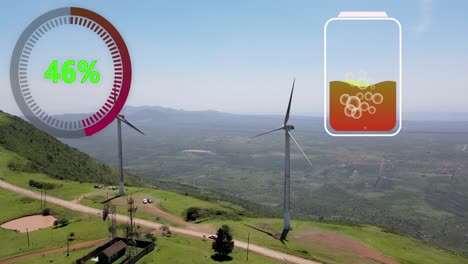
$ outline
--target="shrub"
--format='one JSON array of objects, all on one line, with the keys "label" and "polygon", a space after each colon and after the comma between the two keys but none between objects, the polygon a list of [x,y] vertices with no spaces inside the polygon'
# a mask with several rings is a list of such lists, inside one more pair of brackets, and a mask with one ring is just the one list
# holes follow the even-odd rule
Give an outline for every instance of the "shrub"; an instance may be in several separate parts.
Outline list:
[{"label": "shrub", "polygon": [[207,208],[190,207],[186,210],[185,215],[185,220],[188,221],[196,221],[200,219],[211,218],[223,219],[228,220],[234,220],[236,221],[241,219],[238,215],[232,212],[222,210]]},{"label": "shrub", "polygon": [[167,225],[162,225],[160,228],[161,232],[162,230],[162,235],[165,236],[170,237],[172,234],[171,230],[170,232],[170,227]]},{"label": "shrub", "polygon": [[65,218],[62,218],[58,220],[58,223],[60,226],[61,227],[65,226],[69,224],[69,220]]},{"label": "shrub", "polygon": [[147,233],[145,236],[146,239],[150,241],[155,242],[157,241],[157,239],[155,235],[151,233]]},{"label": "shrub", "polygon": [[44,208],[42,211],[42,216],[46,216],[50,215],[51,210],[48,208]]},{"label": "shrub", "polygon": [[191,207],[186,210],[185,220],[188,221],[196,221],[201,215],[201,209],[197,207]]},{"label": "shrub", "polygon": [[51,190],[56,188],[58,186],[55,184],[35,181],[31,179],[30,181],[29,179],[29,185],[32,187],[39,188],[37,189]]}]

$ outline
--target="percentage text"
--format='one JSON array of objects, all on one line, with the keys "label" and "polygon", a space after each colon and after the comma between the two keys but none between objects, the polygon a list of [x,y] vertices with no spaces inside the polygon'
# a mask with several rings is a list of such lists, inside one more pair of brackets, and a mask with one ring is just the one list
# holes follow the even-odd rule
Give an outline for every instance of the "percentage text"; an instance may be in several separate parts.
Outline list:
[{"label": "percentage text", "polygon": [[77,65],[78,72],[82,73],[81,83],[85,83],[87,80],[94,84],[98,83],[100,79],[100,73],[94,69],[97,62],[96,60],[91,61],[90,65],[86,60],[81,60],[76,64],[75,60],[68,60],[64,62],[60,70],[60,66],[58,60],[53,60],[47,70],[44,74],[44,79],[51,79],[54,83],[58,83],[59,79],[62,79],[65,83],[72,84],[76,79],[76,75],[77,73],[73,66]]}]

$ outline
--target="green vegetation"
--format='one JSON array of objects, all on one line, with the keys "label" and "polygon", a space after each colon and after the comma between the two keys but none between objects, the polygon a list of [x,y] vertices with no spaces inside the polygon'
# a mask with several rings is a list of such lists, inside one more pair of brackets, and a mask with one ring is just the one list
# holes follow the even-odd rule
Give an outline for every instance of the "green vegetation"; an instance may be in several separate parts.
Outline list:
[{"label": "green vegetation", "polygon": [[[292,155],[294,181],[292,185],[293,212],[294,218],[322,219],[323,223],[293,221],[293,229],[286,243],[282,244],[275,238],[281,229],[282,220],[269,218],[254,218],[250,216],[279,212],[266,206],[256,206],[252,203],[229,195],[209,192],[186,185],[154,180],[159,188],[168,188],[177,192],[141,187],[128,187],[128,193],[137,198],[147,197],[156,200],[155,206],[179,218],[184,218],[190,207],[197,208],[197,221],[214,226],[229,224],[236,239],[246,241],[248,232],[252,243],[311,259],[318,259],[328,263],[376,263],[326,242],[317,242],[313,232],[336,236],[378,251],[403,263],[420,263],[422,258],[428,263],[468,263],[467,259],[432,246],[415,239],[395,234],[402,231],[433,243],[452,241],[447,247],[459,249],[464,247],[463,232],[455,232],[457,228],[466,226],[462,219],[448,210],[464,215],[465,175],[459,172],[447,177],[444,171],[427,176],[415,175],[410,171],[420,162],[421,157],[413,158],[409,152],[397,160],[393,149],[386,151],[386,164],[382,171],[393,180],[383,179],[377,187],[367,187],[375,178],[381,154],[376,148],[365,149],[360,145],[364,142],[357,140],[350,143],[349,149],[327,144],[327,153],[323,154],[319,143],[307,150],[317,165],[311,173],[306,164],[299,161],[300,155]],[[280,171],[283,161],[277,150],[283,145],[277,143],[259,142],[243,145],[229,138],[224,141],[225,145],[215,152],[227,154],[221,157],[202,157],[177,154],[173,156],[158,156],[156,160],[168,163],[154,165],[158,175],[171,175],[172,180],[198,185],[214,186],[220,192],[247,196],[274,206],[281,204],[281,175]],[[22,121],[0,113],[0,177],[8,182],[37,192],[38,188],[29,186],[30,179],[43,184],[51,184],[56,187],[47,191],[47,195],[59,197],[70,200],[85,196],[81,203],[102,209],[100,202],[107,196],[107,190],[96,190],[93,182],[106,183],[106,178],[115,181],[115,171],[109,167],[111,174],[105,174],[106,169],[99,170],[98,162],[86,155],[68,156],[69,161],[53,158],[53,162],[45,163],[27,150],[29,140],[20,135],[21,141],[14,138],[13,128],[34,130]],[[53,247],[62,246],[71,232],[76,232],[76,243],[95,239],[107,236],[107,225],[97,217],[85,216],[47,204],[56,219],[69,219],[69,224],[59,228],[49,228],[31,233],[32,246],[26,248],[24,234],[0,229],[0,235],[3,239],[1,258]],[[0,208],[10,208],[0,213],[0,223],[24,215],[41,213],[39,201],[4,193],[0,198]],[[209,242],[177,236],[157,237],[161,250],[166,246],[179,257],[180,251],[189,245],[194,245],[194,260],[201,256],[206,264],[211,252]],[[69,174],[63,167],[82,159],[89,159],[90,169],[101,175],[95,178],[84,176],[85,182],[80,183],[80,174],[87,168],[81,168],[78,174]],[[201,143],[200,148],[210,149],[216,144],[196,137],[179,144]],[[36,132],[32,131],[29,136],[34,138],[32,145],[42,155],[50,152],[44,145],[45,141],[34,145]],[[442,225],[436,221],[442,221],[445,232],[433,237],[428,234]],[[155,221],[154,215],[139,210],[137,217]],[[51,141],[52,149],[69,150],[57,141]],[[368,222],[388,227],[385,229],[366,225],[352,224],[357,222]],[[354,170],[358,170],[360,178],[352,180],[349,176]],[[429,168],[433,168],[435,161],[422,162]],[[226,218],[219,218],[215,212],[225,212]],[[181,259],[187,256],[192,259],[190,247]],[[173,221],[161,219],[161,222],[173,226]],[[262,154],[257,153],[260,145],[266,147]],[[442,146],[440,156],[449,151]],[[463,158],[451,156],[451,162]],[[118,212],[124,213],[125,207],[119,207]],[[1,126],[6,126],[10,132],[6,133]],[[242,252],[234,250],[233,255],[235,262],[237,252]],[[342,160],[352,160],[343,166]],[[58,178],[57,171],[64,175]],[[50,170],[53,178],[47,176]],[[110,197],[116,192],[109,191]],[[21,204],[12,208],[11,204]],[[402,164],[404,168],[395,169]],[[451,204],[445,203],[445,197]]]},{"label": "green vegetation", "polygon": [[157,180],[153,179],[146,180],[158,189],[167,191],[170,193],[175,193],[196,198],[199,200],[208,201],[209,203],[222,204],[222,206],[230,208],[236,211],[241,215],[252,216],[279,217],[280,215],[279,211],[271,207],[262,205],[236,196],[214,191],[208,190],[204,188],[196,187],[190,185],[174,182]]},{"label": "green vegetation", "polygon": [[30,181],[29,179],[29,186],[34,187],[38,189],[51,190],[56,188],[59,187],[55,184],[44,182],[37,182],[31,179]]},{"label": "green vegetation", "polygon": [[[211,259],[212,250],[211,249],[211,241],[180,236],[173,236],[171,237],[158,237],[158,244],[154,251],[140,260],[138,264],[158,264],[162,263],[181,264],[213,264],[220,263]],[[90,252],[93,248],[86,249],[75,251],[71,251],[69,257],[66,257],[66,252],[33,258],[17,262],[19,264],[36,264],[49,263],[53,260],[53,263],[69,263]],[[283,263],[265,257],[254,254],[249,254],[249,259],[248,263],[268,264]],[[228,262],[230,264],[242,264],[246,263],[246,251],[234,249],[232,254],[233,260]]]},{"label": "green vegetation", "polygon": [[[272,236],[279,237],[282,229],[282,220],[267,218],[252,218],[241,221],[209,221],[210,224],[217,225],[226,224],[230,226],[235,239],[241,240],[246,242],[248,234],[250,234],[250,243],[260,245],[280,251],[310,259],[314,259],[328,263],[376,263],[353,254],[349,249],[339,249],[330,241],[343,239],[343,241],[354,241],[402,263],[421,263],[422,258],[428,264],[446,263],[455,264],[468,263],[468,259],[462,256],[454,254],[428,244],[409,237],[391,233],[384,229],[366,225],[354,225],[297,221],[292,221],[293,230],[289,233],[287,243],[283,244]],[[329,242],[319,243],[315,240],[314,235],[320,236],[329,235],[333,237]]]},{"label": "green vegetation", "polygon": [[69,220],[66,218],[61,218],[59,219],[54,221],[54,224],[55,228],[67,226],[69,224]]},{"label": "green vegetation", "polygon": [[[358,263],[375,263],[345,251],[338,250],[332,245],[318,247],[316,243],[300,237],[301,234],[309,232],[310,230],[329,231],[339,235],[344,235],[350,239],[360,242],[371,249],[376,250],[403,263],[418,263],[423,258],[429,258],[428,263],[468,263],[467,259],[435,247],[412,238],[393,233],[386,229],[365,225],[361,225],[330,223],[322,223],[299,221],[292,221],[294,230],[290,232],[290,236],[285,246],[279,240],[275,239],[270,235],[279,235],[282,228],[282,220],[267,218],[250,218],[235,214],[240,220],[219,219],[215,214],[203,219],[202,223],[217,226],[227,224],[231,227],[235,239],[247,242],[247,234],[250,233],[250,242],[277,250],[311,259],[317,259],[329,263],[344,263],[348,260],[353,260]],[[130,187],[129,192],[134,197],[150,197],[155,199],[157,206],[173,215],[184,218],[188,210],[194,207],[203,211],[214,211],[219,210],[226,211],[233,215],[236,211],[230,207],[224,207],[224,202],[213,203],[195,198],[187,195],[179,194],[157,189],[136,188]],[[153,216],[144,214],[143,210],[139,210],[137,217],[155,221]],[[100,208],[100,203],[96,203],[95,207]],[[122,207],[123,214],[126,207]],[[159,205],[159,201],[163,206]]]},{"label": "green vegetation", "polygon": [[207,219],[211,219],[216,218],[224,219],[241,220],[240,216],[237,215],[229,211],[222,210],[218,210],[195,207],[191,207],[186,210],[185,216],[185,220],[188,221],[196,221],[201,222]]},{"label": "green vegetation", "polygon": [[213,249],[215,253],[212,257],[214,259],[220,261],[233,259],[228,256],[228,255],[232,253],[234,246],[233,238],[232,236],[230,227],[228,225],[224,225],[220,228],[219,228],[216,234],[216,238],[214,240],[212,244],[212,249]]},{"label": "green vegetation", "polygon": [[154,234],[150,233],[146,233],[148,234],[145,234],[145,239],[149,241],[154,242],[156,245],[157,239],[157,238]]},{"label": "green vegetation", "polygon": [[51,211],[49,208],[46,208],[42,209],[41,215],[43,216],[47,216],[50,215]]},{"label": "green vegetation", "polygon": [[[96,217],[81,214],[52,205],[48,205],[51,215],[60,219],[69,219],[68,225],[56,229],[52,227],[31,232],[29,232],[30,246],[28,246],[27,233],[18,233],[14,231],[0,228],[0,249],[0,259],[2,259],[42,250],[66,246],[67,235],[72,232],[76,233],[75,239],[73,243],[79,243],[104,238],[108,236],[107,227],[107,223]],[[0,223],[8,222],[19,217],[36,214],[41,214],[41,210],[40,201],[35,200],[23,197],[13,193],[0,189],[0,208],[4,208],[0,211]]]},{"label": "green vegetation", "polygon": [[[294,238],[298,234],[305,232],[309,228],[316,228],[334,231],[340,234],[346,234],[351,238],[360,241],[369,247],[401,261],[410,263],[427,256],[434,260],[434,264],[442,260],[446,263],[468,263],[464,258],[445,252],[440,252],[440,249],[424,244],[416,240],[400,236],[378,228],[356,225],[340,225],[323,223],[303,222],[293,221],[294,230],[290,232],[290,238],[285,246],[277,240],[259,230],[267,231],[273,234],[280,231],[282,223],[281,219],[259,218],[248,218],[242,217],[242,221],[221,220],[213,216],[205,219],[207,223],[217,226],[224,224],[231,225],[235,239],[247,241],[247,233],[251,233],[250,242],[274,249],[312,259],[317,259],[331,263],[340,263],[346,259],[355,259],[361,263],[366,261],[351,254],[338,251],[333,247],[316,247],[310,241]],[[134,197],[153,197],[164,206],[158,205],[164,210],[181,218],[190,206],[194,205],[204,211],[213,211],[220,210],[234,212],[222,202],[212,203],[188,196],[156,189],[150,189],[129,187],[129,192]],[[155,216],[140,210],[137,217],[155,221]],[[34,203],[37,209],[32,210],[35,214],[40,212],[39,202],[26,198],[20,198],[24,201]],[[74,232],[80,233],[73,223],[57,230],[66,229],[70,232],[72,227]],[[100,223],[102,227],[101,234],[106,235],[106,227],[97,217],[91,222]],[[94,202],[93,207],[101,209],[103,205]],[[125,214],[125,206],[119,208],[119,213]],[[78,186],[82,184],[76,182],[69,184]],[[92,196],[82,201],[86,204]],[[105,200],[103,195],[101,190],[101,200]],[[15,207],[15,211],[23,207]],[[248,226],[256,227],[260,230],[254,229]],[[174,225],[170,221],[166,221],[171,225]],[[29,214],[26,212],[18,215]],[[402,252],[413,252],[404,254]],[[16,203],[14,200],[9,203]],[[61,235],[66,236],[67,232]],[[58,215],[59,219],[63,216]]]},{"label": "green vegetation", "polygon": [[[323,130],[323,120],[312,117],[292,116],[291,122],[296,128],[293,134],[315,166],[310,167],[298,151],[291,148],[291,217],[296,220],[316,221],[321,217],[327,222],[362,223],[383,227],[454,252],[468,256],[468,174],[466,135],[468,131],[465,123],[447,122],[405,121],[405,132],[391,138],[355,138],[351,140],[327,135]],[[213,112],[192,112],[148,107],[144,109],[132,107],[126,116],[135,123],[143,125],[146,132],[158,137],[135,137],[130,133],[123,135],[128,139],[125,148],[126,169],[134,174],[150,179],[155,179],[156,186],[175,191],[157,183],[171,181],[183,184],[179,193],[183,194],[187,185],[200,187],[201,196],[189,193],[193,197],[202,198],[204,190],[212,190],[263,205],[258,208],[245,205],[232,200],[214,198],[209,200],[215,203],[219,200],[241,205],[247,211],[255,215],[265,217],[281,217],[284,158],[284,141],[278,134],[249,141],[250,137],[282,122],[282,117],[233,115]],[[104,161],[116,164],[115,154],[107,150],[115,145],[115,132],[111,129],[85,141],[63,140],[68,143]],[[183,154],[184,149],[197,149],[213,151],[218,155],[207,156]],[[164,130],[159,127],[161,123],[165,124]]]},{"label": "green vegetation", "polygon": [[43,173],[31,172],[20,172],[16,170],[13,170],[7,165],[13,163],[22,165],[29,162],[24,158],[11,151],[5,149],[0,146],[0,151],[2,155],[0,159],[1,178],[6,181],[15,185],[34,191],[40,191],[35,187],[31,187],[29,183],[32,177],[35,182],[39,182],[56,186],[56,188],[50,190],[46,190],[48,196],[49,195],[54,196],[69,200],[76,199],[80,194],[87,193],[94,191],[94,183],[79,183],[78,181],[54,179]]},{"label": "green vegetation", "polygon": [[[116,170],[103,163],[96,160],[72,147],[67,146],[48,134],[40,130],[36,129],[30,124],[17,117],[9,115],[0,111],[0,146],[15,153],[25,159],[19,163],[12,161],[7,165],[12,171],[23,172],[38,172],[43,173],[60,180],[66,179],[84,182],[95,182],[107,184],[111,184],[116,182],[117,174]],[[127,175],[126,183],[132,185],[142,185],[143,181],[136,177]]]}]

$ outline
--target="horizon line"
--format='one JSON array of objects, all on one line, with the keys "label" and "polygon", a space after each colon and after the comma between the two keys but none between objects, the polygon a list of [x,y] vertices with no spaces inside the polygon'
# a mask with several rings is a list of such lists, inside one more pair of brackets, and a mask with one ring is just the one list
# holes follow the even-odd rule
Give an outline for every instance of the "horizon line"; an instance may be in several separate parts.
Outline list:
[{"label": "horizon line", "polygon": [[[461,121],[465,122],[468,121],[468,110],[466,111],[448,111],[444,112],[430,111],[410,111],[403,115],[404,117],[410,114],[411,118],[403,118],[402,121],[445,121],[450,122]],[[134,108],[158,108],[178,111],[193,112],[214,112],[222,114],[249,116],[281,117],[282,118],[284,114],[282,113],[263,113],[241,112],[236,112],[222,111],[213,109],[197,110],[192,110],[181,108],[176,108],[154,105],[125,105],[122,111],[125,111],[127,107]],[[323,119],[324,116],[323,113],[316,112],[314,113],[300,113],[292,115],[293,116],[304,118],[312,118]],[[51,115],[78,115],[92,113],[83,111],[84,112],[79,112],[69,113],[59,112],[51,113]],[[22,112],[6,112],[0,108],[0,111],[13,115],[18,116],[23,116]],[[448,120],[444,120],[444,117],[449,117],[446,115],[450,115]],[[414,115],[422,115],[416,117]],[[426,115],[431,117],[425,117]]]}]

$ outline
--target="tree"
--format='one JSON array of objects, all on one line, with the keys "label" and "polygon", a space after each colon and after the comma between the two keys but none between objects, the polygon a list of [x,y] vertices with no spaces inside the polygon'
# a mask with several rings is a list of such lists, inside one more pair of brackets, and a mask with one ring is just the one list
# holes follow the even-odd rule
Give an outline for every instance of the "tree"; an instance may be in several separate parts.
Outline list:
[{"label": "tree", "polygon": [[202,209],[195,207],[191,207],[186,210],[185,220],[188,221],[194,221],[198,219],[201,215],[200,210]]},{"label": "tree", "polygon": [[217,236],[213,242],[212,247],[212,248],[215,252],[215,255],[211,257],[216,260],[224,260],[229,258],[228,256],[232,251],[234,247],[234,243],[230,227],[227,225],[223,225],[222,227],[218,229],[217,234]]}]

